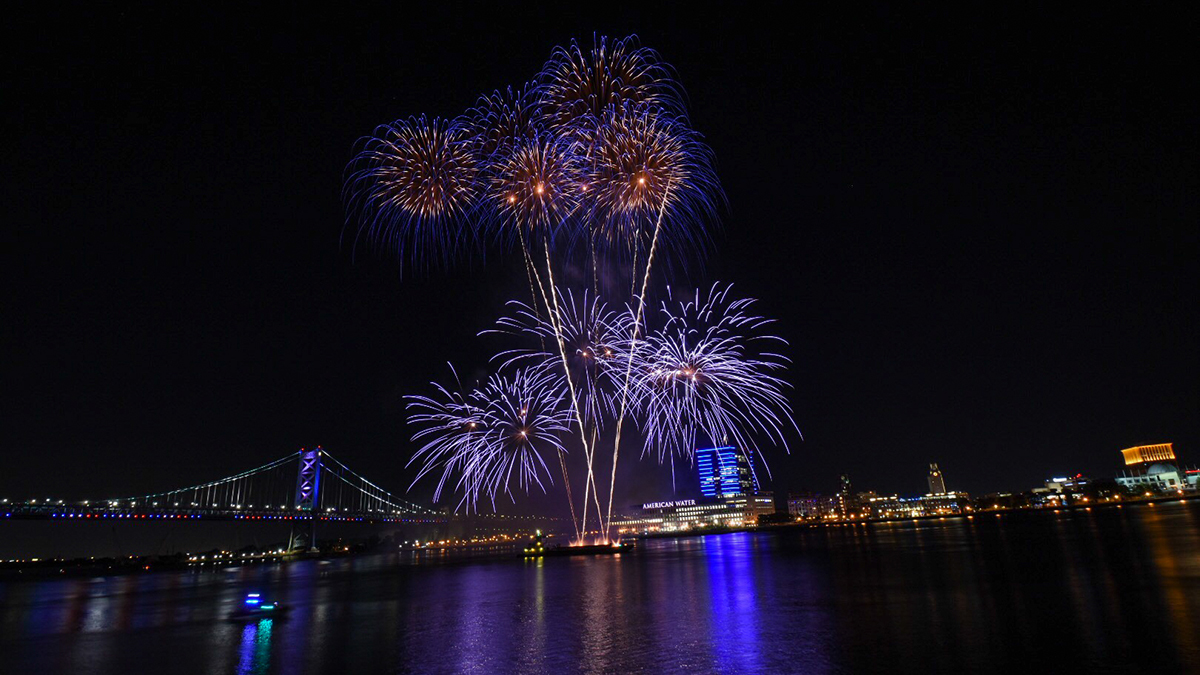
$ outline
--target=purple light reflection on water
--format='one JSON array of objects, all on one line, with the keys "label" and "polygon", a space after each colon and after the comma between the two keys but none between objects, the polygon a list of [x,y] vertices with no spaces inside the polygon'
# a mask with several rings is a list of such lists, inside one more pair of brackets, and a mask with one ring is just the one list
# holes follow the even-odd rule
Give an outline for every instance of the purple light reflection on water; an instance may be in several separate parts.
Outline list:
[{"label": "purple light reflection on water", "polygon": [[[518,672],[559,674],[570,672],[857,672],[885,667],[896,672],[1011,672],[1053,650],[1069,652],[1079,668],[1137,673],[1151,651],[1166,669],[1182,670],[1200,657],[1194,636],[1200,614],[1200,533],[1196,527],[1200,505],[1173,504],[1075,513],[1034,513],[1011,516],[650,540],[632,554],[529,560],[403,554],[87,580],[74,579],[0,583],[0,672],[76,673],[171,672],[175,673]],[[226,621],[253,590],[292,609],[265,626]]]}]

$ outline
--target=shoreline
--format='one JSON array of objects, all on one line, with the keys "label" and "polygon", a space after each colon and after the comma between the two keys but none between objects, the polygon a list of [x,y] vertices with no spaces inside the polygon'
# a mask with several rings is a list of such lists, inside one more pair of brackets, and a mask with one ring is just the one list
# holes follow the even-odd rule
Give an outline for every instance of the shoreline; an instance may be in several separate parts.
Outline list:
[{"label": "shoreline", "polygon": [[[354,558],[384,553],[445,555],[466,554],[473,560],[491,560],[529,558],[522,551],[523,541],[513,540],[501,542],[437,543],[425,546],[401,546],[390,551],[382,547],[369,548],[348,546],[340,550],[321,552],[289,553],[269,552],[238,557],[228,551],[210,560],[197,561],[195,556],[180,554],[169,556],[130,556],[126,558],[90,558],[33,560],[19,563],[0,563],[0,583],[67,578],[102,578],[161,572],[197,571],[264,564],[285,564],[303,561]],[[1094,503],[1080,503],[1050,508],[992,509],[955,514],[937,514],[914,517],[788,522],[732,527],[709,527],[663,532],[632,533],[624,536],[636,540],[699,537],[740,533],[763,533],[928,521],[972,520],[977,517],[1089,511],[1093,509],[1116,509],[1174,503],[1186,504],[1200,499],[1200,495],[1176,496]]]},{"label": "shoreline", "polygon": [[756,532],[882,524],[929,521],[942,521],[958,519],[973,519],[977,516],[996,515],[994,516],[1079,511],[1090,511],[1094,509],[1119,509],[1125,506],[1142,506],[1176,502],[1185,503],[1200,500],[1200,495],[1176,495],[1120,501],[1078,503],[1056,507],[1036,508],[999,508],[951,514],[937,514],[903,517],[796,521],[727,527],[709,527],[663,532],[631,533],[627,535],[639,539],[673,538],[744,532]]}]

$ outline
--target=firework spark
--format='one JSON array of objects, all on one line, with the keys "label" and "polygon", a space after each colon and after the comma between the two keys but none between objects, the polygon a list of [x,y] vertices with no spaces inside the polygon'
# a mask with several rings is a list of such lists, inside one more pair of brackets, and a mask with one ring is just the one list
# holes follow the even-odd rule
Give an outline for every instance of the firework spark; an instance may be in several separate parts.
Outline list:
[{"label": "firework spark", "polygon": [[502,156],[513,147],[538,135],[543,130],[537,115],[538,107],[533,85],[527,84],[519,88],[510,88],[480,97],[475,107],[468,110],[461,122],[471,138],[472,149],[481,162],[488,163],[498,156]]},{"label": "firework spark", "polygon": [[343,192],[351,220],[358,220],[358,233],[382,248],[395,250],[402,260],[407,259],[418,265],[446,263],[468,245],[473,237],[468,218],[480,194],[480,165],[470,145],[469,132],[457,123],[437,118],[430,120],[422,116],[378,126],[373,136],[363,140],[361,150],[349,166]]},{"label": "firework spark", "polygon": [[588,133],[589,128],[598,126],[606,109],[631,103],[649,103],[678,114],[684,113],[682,90],[674,80],[671,67],[660,59],[655,51],[639,46],[636,36],[614,40],[602,36],[594,37],[592,49],[586,49],[573,39],[568,46],[556,48],[540,74],[540,102],[549,127],[561,133]]},{"label": "firework spark", "polygon": [[[434,493],[434,502],[439,500],[449,478],[456,472],[465,476],[474,457],[474,450],[481,444],[483,437],[484,411],[472,399],[471,395],[461,393],[462,386],[455,371],[456,390],[448,389],[441,384],[431,383],[436,391],[434,396],[408,396],[409,423],[418,427],[411,439],[423,445],[412,455],[407,466],[420,461],[421,467],[412,484],[440,468],[442,472]],[[480,485],[476,483],[473,491],[468,490],[460,503],[473,504],[478,498]],[[468,481],[461,480],[456,487],[466,488]]]},{"label": "firework spark", "polygon": [[593,194],[596,211],[595,225],[599,240],[625,250],[646,234],[645,230],[663,214],[660,246],[666,250],[703,249],[709,238],[703,225],[716,221],[716,206],[724,197],[712,166],[712,153],[683,120],[645,104],[614,107],[606,111],[604,124],[599,127],[587,183]]},{"label": "firework spark", "polygon": [[489,171],[488,201],[497,210],[503,230],[512,240],[512,229],[527,235],[537,234],[551,238],[555,231],[574,217],[578,208],[581,184],[579,157],[570,143],[546,134],[521,140],[497,157]]},{"label": "firework spark", "polygon": [[565,403],[563,392],[556,390],[544,375],[528,369],[520,369],[510,376],[495,374],[481,387],[464,396],[435,384],[435,397],[409,396],[410,424],[419,427],[412,440],[423,443],[408,464],[421,463],[417,479],[440,469],[441,474],[435,494],[435,502],[452,475],[459,476],[454,486],[462,495],[456,508],[475,509],[480,496],[487,498],[495,509],[497,497],[503,494],[512,498],[513,483],[526,493],[535,485],[545,491],[547,483],[554,484],[545,458],[565,451],[561,439],[569,430],[572,415]]},{"label": "firework spark", "polygon": [[[575,384],[584,423],[590,427],[603,428],[607,418],[613,414],[614,393],[623,376],[625,357],[621,347],[629,342],[633,318],[627,309],[612,310],[599,298],[586,291],[579,296],[568,290],[559,290],[559,323],[557,335],[552,321],[534,308],[522,302],[510,301],[512,313],[497,320],[498,328],[483,333],[503,333],[538,341],[539,347],[533,346],[508,350],[496,355],[495,360],[502,361],[501,370],[517,365],[523,365],[547,375],[557,390],[566,392],[568,387],[564,377],[570,377]],[[551,345],[561,335],[567,364],[565,373],[560,351]]]},{"label": "firework spark", "polygon": [[754,299],[730,299],[730,286],[716,284],[703,296],[698,289],[691,300],[663,302],[659,314],[664,323],[636,345],[634,356],[634,377],[631,386],[632,406],[644,437],[644,453],[657,455],[660,462],[669,457],[691,458],[698,443],[728,442],[743,448],[757,447],[751,440],[762,436],[788,449],[784,431],[797,429],[785,391],[790,385],[775,374],[787,368],[790,360],[769,350],[770,344],[786,344],[784,339],[761,332],[772,321],[750,313]]}]

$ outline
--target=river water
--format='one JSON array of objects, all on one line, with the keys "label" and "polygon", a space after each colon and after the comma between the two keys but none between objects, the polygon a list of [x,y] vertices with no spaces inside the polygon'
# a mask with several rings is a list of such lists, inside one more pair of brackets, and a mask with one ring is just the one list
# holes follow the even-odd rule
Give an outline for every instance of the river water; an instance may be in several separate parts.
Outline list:
[{"label": "river water", "polygon": [[[575,672],[722,673],[985,672],[1200,672],[1200,504],[1173,503],[1055,513],[1049,512],[651,540],[629,555],[536,560],[463,558],[399,553],[326,561],[91,579],[61,579],[0,584],[0,673],[571,673]],[[225,618],[253,590],[294,607],[284,618],[237,624]]]}]

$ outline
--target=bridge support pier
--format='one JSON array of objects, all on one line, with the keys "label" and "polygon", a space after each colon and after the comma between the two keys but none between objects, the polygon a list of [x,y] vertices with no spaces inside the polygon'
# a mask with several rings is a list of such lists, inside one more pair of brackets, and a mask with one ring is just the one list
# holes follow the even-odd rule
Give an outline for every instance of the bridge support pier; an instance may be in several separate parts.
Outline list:
[{"label": "bridge support pier", "polygon": [[319,445],[315,450],[300,449],[300,453],[295,502],[297,514],[308,516],[309,520],[293,521],[289,545],[289,551],[308,551],[317,549],[316,524],[319,511],[321,460],[322,451]]}]

